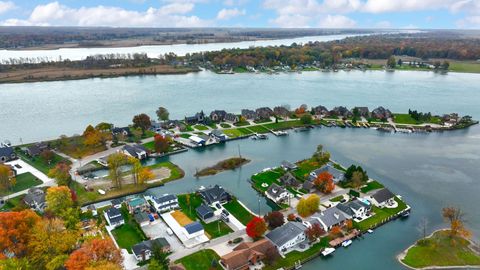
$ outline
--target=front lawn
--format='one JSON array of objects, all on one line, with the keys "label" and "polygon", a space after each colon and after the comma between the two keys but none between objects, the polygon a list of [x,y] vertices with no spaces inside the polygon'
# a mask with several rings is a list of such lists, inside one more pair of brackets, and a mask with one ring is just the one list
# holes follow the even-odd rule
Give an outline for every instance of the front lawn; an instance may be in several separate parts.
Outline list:
[{"label": "front lawn", "polygon": [[469,248],[470,243],[465,239],[459,237],[451,238],[447,231],[438,231],[428,238],[419,240],[413,247],[409,249],[405,257],[402,261],[404,263],[411,267],[418,268],[437,266],[455,266],[480,265],[480,256]]},{"label": "front lawn", "polygon": [[231,126],[231,125],[226,123],[222,123],[219,125],[223,128],[230,128]]},{"label": "front lawn", "polygon": [[250,130],[256,133],[269,133],[270,131],[270,130],[261,125],[256,125],[258,126],[253,126],[249,127]]},{"label": "front lawn", "polygon": [[412,118],[410,114],[394,114],[394,122],[398,124],[408,124],[413,125],[426,123],[441,124],[442,120],[438,117],[433,116],[427,121],[418,121]]},{"label": "front lawn", "polygon": [[267,265],[264,269],[269,270],[279,269],[281,268],[285,269],[289,269],[294,266],[296,262],[304,260],[310,257],[314,256],[320,252],[323,248],[328,247],[328,237],[323,237],[320,242],[315,244],[310,248],[304,252],[300,252],[295,250],[290,252],[286,254],[285,258],[280,257],[278,260],[271,265]]},{"label": "front lawn", "polygon": [[320,164],[320,163],[312,159],[307,159],[296,163],[298,167],[297,169],[292,172],[296,177],[298,179],[302,181],[305,181],[308,177],[309,174],[314,170],[319,168],[323,166],[325,164]]},{"label": "front lawn", "polygon": [[43,183],[42,181],[37,178],[32,174],[29,172],[25,172],[27,173],[20,174],[15,177],[16,181],[14,188],[6,192],[3,190],[0,191],[0,195],[4,196],[7,195],[31,188],[31,187],[39,185]]},{"label": "front lawn", "polygon": [[235,126],[239,127],[243,126],[247,126],[251,124],[247,121],[241,121],[243,122],[238,122],[234,124]]},{"label": "front lawn", "polygon": [[20,207],[22,209],[27,209],[29,208],[23,201],[24,196],[25,198],[25,194],[23,194],[16,197],[10,198],[5,202],[5,203],[0,209],[0,211],[15,210],[16,210],[20,211]]},{"label": "front lawn", "polygon": [[[283,169],[279,168],[275,169],[264,172],[261,172],[257,174],[252,176],[251,178],[257,190],[266,191],[271,184],[274,183],[281,185],[279,181],[278,180],[284,173]],[[269,186],[262,186],[263,183],[265,183]]]},{"label": "front lawn", "polygon": [[236,129],[226,129],[228,130],[223,130],[224,134],[225,134],[229,137],[232,138],[236,138],[242,136],[243,136],[243,134],[240,130]]},{"label": "front lawn", "polygon": [[49,170],[55,167],[58,163],[63,162],[68,163],[66,164],[71,164],[71,162],[55,153],[54,154],[53,158],[50,163],[49,163],[45,161],[40,157],[32,157],[28,156],[22,151],[16,151],[16,153],[21,159],[27,163],[40,171],[45,174],[48,175]]},{"label": "front lawn", "polygon": [[361,190],[362,193],[366,193],[373,190],[384,188],[384,186],[380,183],[377,181],[371,181],[366,184],[366,186],[362,187]]},{"label": "front lawn", "polygon": [[399,213],[407,208],[407,206],[403,201],[396,197],[395,196],[395,200],[398,204],[398,207],[393,209],[389,208],[379,208],[375,206],[372,206],[372,211],[376,214],[360,222],[354,222],[355,227],[362,231],[363,232],[371,228],[385,220]]},{"label": "front lawn", "polygon": [[192,254],[175,261],[175,263],[180,263],[184,266],[186,270],[207,269],[213,270],[216,269],[222,269],[219,263],[220,256],[214,251],[210,249],[205,249]]},{"label": "front lawn", "polygon": [[206,126],[198,124],[199,125],[195,125],[194,128],[198,130],[205,131],[205,130],[209,130],[210,129]]},{"label": "front lawn", "polygon": [[222,220],[216,220],[218,221],[214,221],[207,224],[202,222],[202,224],[206,233],[210,236],[209,238],[211,239],[226,235],[234,231]]},{"label": "front lawn", "polygon": [[272,123],[264,125],[267,128],[274,130],[287,129],[297,127],[306,126],[299,120],[294,120],[292,121],[285,121],[276,123]]},{"label": "front lawn", "polygon": [[250,222],[253,217],[253,215],[244,207],[240,204],[236,198],[235,198],[222,206],[232,215],[236,218],[244,225],[248,224],[248,222]]},{"label": "front lawn", "polygon": [[138,232],[134,224],[126,223],[118,227],[112,231],[113,236],[114,236],[117,243],[121,248],[127,249],[129,253],[132,253],[131,249],[134,245],[139,243],[146,239]]}]

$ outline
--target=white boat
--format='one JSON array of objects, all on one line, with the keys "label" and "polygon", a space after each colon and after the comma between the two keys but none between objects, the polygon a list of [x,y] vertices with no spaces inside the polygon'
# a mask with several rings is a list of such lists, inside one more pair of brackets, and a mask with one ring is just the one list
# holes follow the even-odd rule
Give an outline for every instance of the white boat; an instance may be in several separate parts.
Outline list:
[{"label": "white boat", "polygon": [[368,229],[367,232],[371,234],[373,233],[373,230],[372,229]]},{"label": "white boat", "polygon": [[320,253],[324,256],[327,256],[334,252],[335,250],[335,248],[326,248]]},{"label": "white boat", "polygon": [[105,195],[106,193],[104,190],[100,189],[98,189],[98,193],[102,195]]},{"label": "white boat", "polygon": [[343,242],[342,245],[343,247],[347,247],[352,244],[352,240],[347,240]]}]

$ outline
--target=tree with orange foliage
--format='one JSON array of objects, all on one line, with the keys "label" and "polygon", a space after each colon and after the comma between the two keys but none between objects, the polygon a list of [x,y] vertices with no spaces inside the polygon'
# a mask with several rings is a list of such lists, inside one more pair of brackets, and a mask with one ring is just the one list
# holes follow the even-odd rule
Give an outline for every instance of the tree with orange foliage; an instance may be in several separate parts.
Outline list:
[{"label": "tree with orange foliage", "polygon": [[335,184],[333,180],[333,175],[331,174],[327,171],[322,171],[313,182],[316,188],[320,191],[326,194],[328,194],[332,192],[335,188]]},{"label": "tree with orange foliage", "polygon": [[40,217],[34,212],[30,210],[26,210],[19,212],[0,212],[0,259],[4,258],[12,254],[16,257],[22,257],[26,255],[27,251],[27,245],[30,241],[31,237],[30,233],[33,227],[40,221]]},{"label": "tree with orange foliage", "polygon": [[267,225],[264,219],[256,216],[252,218],[252,219],[246,226],[246,231],[247,235],[254,239],[257,239],[261,237],[265,233],[267,229]]},{"label": "tree with orange foliage", "polygon": [[170,144],[170,143],[169,139],[158,134],[157,133],[154,137],[154,146],[156,153],[164,153],[168,151]]},{"label": "tree with orange foliage", "polygon": [[78,249],[71,253],[68,259],[65,264],[65,266],[68,270],[105,269],[113,270],[117,269],[121,269],[122,257],[120,252],[113,243],[111,239],[93,239],[87,242],[86,242]]},{"label": "tree with orange foliage", "polygon": [[308,227],[305,231],[305,233],[310,242],[312,242],[320,238],[325,232],[319,223],[314,223],[312,226]]},{"label": "tree with orange foliage", "polygon": [[450,224],[450,232],[449,232],[451,237],[459,236],[465,238],[469,238],[471,237],[471,233],[464,225],[464,215],[463,211],[459,208],[453,207],[446,207],[442,209],[442,215],[446,221],[447,220]]},{"label": "tree with orange foliage", "polygon": [[353,221],[351,219],[347,219],[349,220],[346,220],[345,224],[345,228],[349,231],[351,231],[353,228]]},{"label": "tree with orange foliage", "polygon": [[101,142],[102,144],[103,137],[102,133],[91,125],[88,125],[83,134],[84,140],[84,145],[89,146],[95,146],[100,144]]}]

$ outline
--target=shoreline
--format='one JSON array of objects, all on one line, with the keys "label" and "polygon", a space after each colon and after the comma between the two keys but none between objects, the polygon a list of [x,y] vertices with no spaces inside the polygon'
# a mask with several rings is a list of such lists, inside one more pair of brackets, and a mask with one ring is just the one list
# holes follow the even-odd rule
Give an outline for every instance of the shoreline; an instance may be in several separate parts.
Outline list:
[{"label": "shoreline", "polygon": [[[421,238],[419,239],[414,243],[409,246],[404,250],[396,256],[396,259],[400,264],[409,269],[416,270],[425,270],[446,269],[480,269],[480,265],[472,265],[452,266],[429,266],[418,268],[410,266],[403,262],[403,260],[406,256],[411,248],[415,247],[418,240],[424,239],[431,238],[435,233],[443,231],[447,231],[449,229],[437,229],[430,234],[425,238]],[[472,240],[461,237],[466,240],[470,243],[471,246],[473,244]]]}]

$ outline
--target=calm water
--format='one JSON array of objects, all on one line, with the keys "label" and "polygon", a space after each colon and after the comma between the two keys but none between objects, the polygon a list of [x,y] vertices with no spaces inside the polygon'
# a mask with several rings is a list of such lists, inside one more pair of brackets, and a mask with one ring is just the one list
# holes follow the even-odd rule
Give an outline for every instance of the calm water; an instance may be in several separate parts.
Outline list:
[{"label": "calm water", "polygon": [[286,39],[236,42],[230,43],[187,44],[163,45],[142,46],[130,47],[106,48],[64,48],[53,50],[0,50],[0,61],[12,58],[47,58],[54,61],[58,61],[61,56],[61,59],[80,60],[92,55],[101,54],[112,54],[145,53],[150,57],[157,57],[166,53],[174,52],[178,55],[183,56],[189,53],[193,53],[207,51],[214,51],[233,48],[248,48],[252,46],[257,46],[261,47],[268,46],[273,46],[290,45],[294,42],[298,44],[319,41],[323,42],[343,39],[352,36],[359,36],[359,34],[351,34],[347,35],[335,35],[313,36]]},{"label": "calm water", "polygon": [[[21,136],[24,142],[55,137],[61,134],[80,133],[86,124],[108,121],[121,125],[127,124],[134,114],[144,112],[154,115],[155,109],[161,105],[167,106],[175,119],[203,108],[207,112],[220,107],[235,112],[245,107],[253,108],[266,105],[291,104],[292,108],[304,103],[311,105],[323,104],[329,107],[340,105],[351,107],[358,105],[374,106],[383,105],[395,111],[406,111],[411,108],[434,113],[457,112],[480,119],[480,76],[473,74],[457,74],[439,75],[428,72],[402,72],[388,73],[373,71],[369,72],[343,72],[333,73],[311,72],[300,74],[265,75],[259,74],[217,75],[207,72],[182,76],[155,76],[7,85],[0,85],[0,105],[1,139],[7,138],[16,143]],[[471,129],[425,135],[415,134],[383,134],[374,130],[323,128],[304,133],[291,132],[290,136],[262,141],[243,140],[201,150],[194,150],[170,157],[171,161],[185,169],[187,177],[150,191],[156,194],[192,191],[201,185],[220,184],[230,190],[253,210],[263,212],[270,210],[262,198],[259,203],[257,195],[246,181],[250,175],[266,167],[276,166],[284,159],[295,161],[309,156],[317,144],[322,144],[331,152],[333,158],[347,166],[354,162],[367,169],[370,176],[378,179],[404,198],[413,207],[413,214],[406,220],[393,222],[377,230],[363,240],[357,241],[346,250],[341,249],[329,260],[318,259],[306,265],[303,269],[403,269],[395,260],[395,256],[421,235],[416,228],[421,218],[429,218],[431,231],[444,225],[440,216],[440,209],[447,205],[460,206],[468,215],[468,224],[476,236],[480,235],[480,218],[477,199],[480,192],[480,127],[475,125]],[[253,161],[238,170],[200,179],[192,177],[195,170],[236,154],[239,146],[243,156]]]}]

